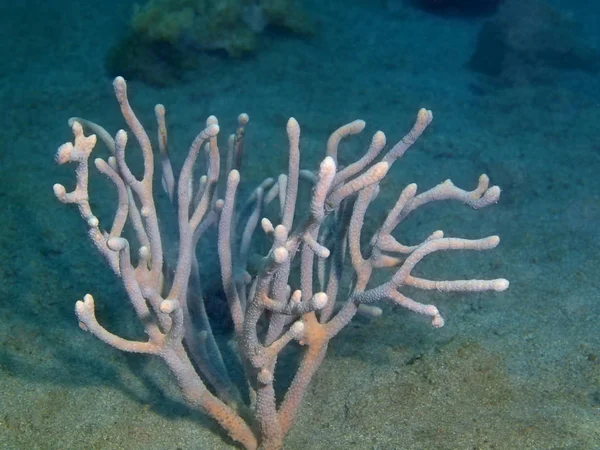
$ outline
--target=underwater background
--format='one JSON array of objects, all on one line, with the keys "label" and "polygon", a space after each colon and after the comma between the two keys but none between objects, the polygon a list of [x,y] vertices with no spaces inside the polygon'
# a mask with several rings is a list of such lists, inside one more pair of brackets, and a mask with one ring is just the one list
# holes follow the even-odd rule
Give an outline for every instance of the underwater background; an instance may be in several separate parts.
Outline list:
[{"label": "underwater background", "polygon": [[[437,255],[419,265],[419,272],[435,279],[507,277],[511,286],[505,293],[414,293],[414,300],[436,304],[447,321],[442,329],[433,329],[426,318],[387,304],[377,319],[358,318],[335,339],[309,390],[296,424],[286,441],[286,449],[600,449],[600,77],[600,4],[594,1],[342,0],[283,1],[271,11],[254,9],[262,2],[222,1],[221,6],[246,8],[238,21],[222,23],[210,16],[195,34],[188,19],[171,10],[182,3],[156,0],[137,6],[134,1],[1,0],[0,7],[0,131],[0,449],[140,449],[153,450],[236,448],[212,420],[189,410],[179,396],[174,381],[159,360],[115,351],[79,328],[73,310],[75,301],[90,291],[96,299],[99,319],[110,329],[140,339],[140,330],[123,289],[86,236],[86,228],[75,209],[58,203],[51,189],[54,182],[74,186],[73,167],[59,167],[53,160],[57,147],[72,138],[66,121],[74,115],[98,122],[113,133],[125,126],[112,92],[111,79],[118,74],[128,79],[131,103],[151,136],[157,135],[152,109],[157,102],[167,107],[171,152],[178,167],[207,116],[215,113],[224,132],[234,132],[238,113],[249,113],[243,181],[248,187],[286,168],[287,161],[286,120],[293,115],[302,126],[302,167],[316,169],[331,131],[358,117],[368,122],[366,131],[341,148],[349,158],[363,154],[374,131],[381,129],[394,143],[409,130],[420,107],[431,109],[435,119],[424,135],[394,167],[380,196],[389,209],[404,186],[415,181],[423,191],[449,178],[458,186],[472,190],[483,172],[504,191],[498,204],[476,211],[457,204],[437,204],[412,216],[398,231],[407,242],[418,242],[438,228],[450,235],[471,238],[500,234],[502,244],[492,252]],[[114,193],[99,180],[91,185],[91,197],[108,216],[114,211]],[[230,336],[227,322],[216,316],[218,336],[225,347]],[[369,210],[371,230],[387,213],[383,208]]]}]

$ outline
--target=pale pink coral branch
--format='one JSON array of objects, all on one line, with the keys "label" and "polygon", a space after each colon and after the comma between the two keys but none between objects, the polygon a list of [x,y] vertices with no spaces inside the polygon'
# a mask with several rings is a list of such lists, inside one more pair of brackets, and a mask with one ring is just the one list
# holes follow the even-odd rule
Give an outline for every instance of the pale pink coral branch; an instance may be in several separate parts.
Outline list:
[{"label": "pale pink coral branch", "polygon": [[[236,133],[228,140],[228,156],[222,161],[217,141],[220,130],[217,119],[212,115],[192,143],[179,174],[175,175],[168,153],[166,113],[162,104],[155,107],[163,188],[174,206],[179,227],[176,265],[168,263],[153,192],[154,157],[149,137],[130,106],[125,80],[118,77],[113,86],[124,118],[142,150],[144,177],[136,179],[126,161],[127,133],[120,129],[113,139],[103,127],[81,119],[70,119],[75,142],[61,145],[56,156],[57,163],[76,162],[76,187],[71,193],[57,183],[53,192],[61,202],[76,204],[89,229],[89,236],[121,281],[148,338],[140,341],[125,339],[104,328],[96,319],[94,300],[89,293],[76,303],[76,314],[81,327],[120,351],[159,355],[174,374],[185,402],[215,419],[237,443],[247,449],[282,450],[285,437],[293,425],[310,382],[324,358],[330,341],[361,311],[374,318],[383,312],[376,304],[387,301],[428,317],[435,328],[445,324],[437,306],[409,298],[401,291],[406,287],[444,292],[504,291],[510,283],[504,279],[431,280],[412,275],[417,263],[436,252],[454,250],[490,250],[499,244],[497,235],[475,240],[447,237],[438,229],[421,243],[409,246],[401,243],[392,235],[413,210],[436,201],[456,200],[476,209],[498,202],[501,191],[483,174],[474,190],[465,192],[448,181],[419,194],[415,183],[407,185],[367,245],[361,243],[369,207],[383,188],[390,167],[411,147],[433,119],[431,111],[421,109],[411,130],[378,160],[386,145],[385,134],[376,131],[364,156],[339,171],[338,150],[342,140],[366,128],[361,119],[340,127],[329,137],[326,154],[316,172],[301,169],[300,124],[293,118],[288,121],[289,161],[287,173],[270,176],[254,190],[242,208],[238,208],[245,131],[250,117],[240,114]],[[229,305],[241,368],[246,378],[248,398],[244,398],[231,380],[213,336],[204,303],[200,265],[219,265],[222,289]],[[92,210],[88,191],[89,159],[96,144],[96,135],[84,135],[84,127],[98,134],[112,154],[107,161],[96,157],[94,166],[117,187],[118,203],[112,225],[106,231]],[[274,377],[281,352],[294,343],[305,346],[295,375],[280,404],[276,400]],[[202,237],[216,230],[218,261],[197,248]],[[193,184],[192,176],[200,152],[204,151],[207,162],[206,174]],[[387,282],[373,283],[372,273],[382,267],[394,268]],[[132,258],[130,243],[124,236],[129,226],[138,245],[137,256]],[[261,261],[254,257],[261,239],[269,247]],[[299,206],[300,193],[304,186],[311,190],[309,203]],[[354,277],[349,288],[341,283],[348,269]],[[256,233],[259,222],[264,233]],[[275,209],[274,217],[264,216]]]}]

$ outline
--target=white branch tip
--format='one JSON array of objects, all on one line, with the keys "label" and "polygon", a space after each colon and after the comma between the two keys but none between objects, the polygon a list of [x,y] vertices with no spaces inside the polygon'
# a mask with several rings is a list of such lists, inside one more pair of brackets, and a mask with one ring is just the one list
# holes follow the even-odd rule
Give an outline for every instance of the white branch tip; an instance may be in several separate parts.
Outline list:
[{"label": "white branch tip", "polygon": [[249,121],[249,115],[245,113],[241,113],[238,117],[238,124],[241,126],[245,126]]},{"label": "white branch tip", "polygon": [[497,292],[505,291],[509,287],[510,283],[507,279],[497,279],[492,281],[492,290],[496,291]]},{"label": "white branch tip", "polygon": [[312,302],[316,310],[317,309],[321,309],[326,306],[327,302],[328,302],[328,298],[327,294],[323,292],[319,292],[314,295],[312,299]]},{"label": "white branch tip", "polygon": [[321,162],[319,172],[319,178],[327,177],[328,175],[335,174],[336,170],[336,166],[335,162],[333,158],[329,156],[328,156]]},{"label": "white branch tip", "polygon": [[239,183],[240,178],[240,174],[239,171],[234,169],[229,173],[228,180],[231,183]]},{"label": "white branch tip", "polygon": [[374,135],[372,139],[372,145],[373,145],[378,148],[380,147],[382,148],[385,146],[386,142],[386,138],[385,134],[381,131],[377,131]]},{"label": "white branch tip", "polygon": [[107,246],[110,250],[115,251],[120,251],[124,249],[128,244],[126,239],[119,237],[110,237],[107,242]]},{"label": "white branch tip", "polygon": [[55,157],[56,162],[59,164],[63,164],[67,162],[71,161],[72,156],[74,147],[72,143],[68,142],[60,146]]},{"label": "white branch tip", "polygon": [[288,258],[289,254],[288,250],[284,247],[279,247],[273,250],[273,259],[275,263],[279,264],[283,264]]},{"label": "white branch tip", "polygon": [[424,108],[421,108],[418,113],[417,117],[417,121],[420,125],[424,126],[428,126],[431,122],[433,118],[432,111]]},{"label": "white branch tip", "polygon": [[166,314],[170,314],[172,313],[179,308],[179,304],[177,300],[173,299],[166,299],[162,301],[161,302],[159,307],[161,312]]},{"label": "white branch tip", "polygon": [[295,118],[291,117],[288,121],[286,127],[287,133],[290,138],[298,138],[300,133],[300,128],[299,124]]},{"label": "white branch tip", "polygon": [[291,327],[290,330],[294,337],[296,337],[301,336],[304,331],[304,327],[305,329],[304,323],[300,321],[296,321]]},{"label": "white branch tip", "polygon": [[66,194],[66,190],[64,186],[61,184],[57,183],[53,185],[53,191],[55,195],[60,201],[64,201]]}]

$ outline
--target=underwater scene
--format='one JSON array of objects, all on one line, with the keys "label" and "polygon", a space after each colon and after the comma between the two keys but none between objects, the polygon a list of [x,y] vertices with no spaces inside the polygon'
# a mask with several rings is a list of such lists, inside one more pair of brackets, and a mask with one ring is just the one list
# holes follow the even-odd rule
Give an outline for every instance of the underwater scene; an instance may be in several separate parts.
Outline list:
[{"label": "underwater scene", "polygon": [[0,450],[600,450],[600,3],[589,0],[180,0],[23,0],[0,2],[0,100],[5,109],[0,120]]}]

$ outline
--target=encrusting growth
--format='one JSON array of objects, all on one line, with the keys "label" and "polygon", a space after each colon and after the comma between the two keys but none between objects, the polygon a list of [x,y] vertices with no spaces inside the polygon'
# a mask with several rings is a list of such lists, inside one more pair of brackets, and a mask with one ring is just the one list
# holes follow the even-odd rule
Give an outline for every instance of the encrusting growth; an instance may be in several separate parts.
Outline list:
[{"label": "encrusting growth", "polygon": [[[88,235],[120,279],[149,339],[135,342],[112,334],[96,320],[93,297],[88,293],[74,307],[81,328],[121,351],[159,355],[173,372],[187,404],[212,416],[233,439],[247,449],[278,450],[293,424],[310,381],[323,360],[330,341],[360,312],[375,316],[381,313],[375,302],[389,301],[430,318],[434,328],[445,324],[437,307],[413,300],[401,292],[404,286],[441,291],[503,291],[510,285],[506,279],[438,281],[413,276],[413,268],[430,253],[449,250],[488,250],[499,244],[497,235],[475,240],[447,237],[438,230],[418,245],[405,245],[391,234],[412,211],[433,201],[456,200],[477,209],[497,202],[501,191],[483,174],[475,190],[465,191],[447,181],[418,195],[415,183],[407,186],[367,245],[361,245],[364,217],[391,166],[409,149],[433,119],[430,111],[421,108],[413,128],[375,163],[387,144],[383,132],[376,132],[365,155],[345,167],[338,165],[339,141],[364,130],[364,121],[354,121],[337,129],[328,140],[326,154],[316,173],[300,169],[300,126],[294,118],[288,119],[289,164],[287,173],[263,181],[240,208],[236,205],[248,115],[239,115],[237,132],[228,139],[226,158],[222,158],[216,141],[221,128],[214,116],[208,117],[206,127],[196,136],[178,175],[170,163],[164,106],[155,107],[162,186],[177,212],[179,233],[176,265],[167,264],[154,196],[154,154],[149,137],[129,104],[125,79],[116,77],[114,88],[121,112],[142,153],[144,170],[141,180],[133,174],[124,157],[129,135],[122,129],[113,137],[99,125],[75,117],[69,121],[75,140],[58,148],[57,163],[76,162],[77,187],[70,193],[60,184],[53,185],[55,194],[62,203],[75,203],[89,228]],[[229,305],[239,355],[247,384],[243,396],[230,378],[214,338],[206,312],[197,246],[202,236],[215,227],[217,231],[222,286]],[[96,158],[93,165],[115,185],[119,203],[112,224],[104,227],[92,211],[88,189],[89,159],[98,137],[113,153],[107,160]],[[276,402],[274,379],[279,353],[293,340],[305,347],[295,375],[280,404]],[[247,264],[258,228],[271,240],[271,247],[258,268]],[[372,287],[371,274],[378,268],[388,268],[392,276],[386,282]],[[313,190],[309,204],[296,208],[301,183]],[[196,161],[201,154],[206,160],[206,174],[195,181],[193,174]],[[135,255],[128,240],[121,236],[126,226],[137,239]],[[278,202],[278,217],[264,218],[269,203]],[[352,270],[352,285],[343,287],[344,272]],[[96,134],[85,136],[84,128]]]}]

